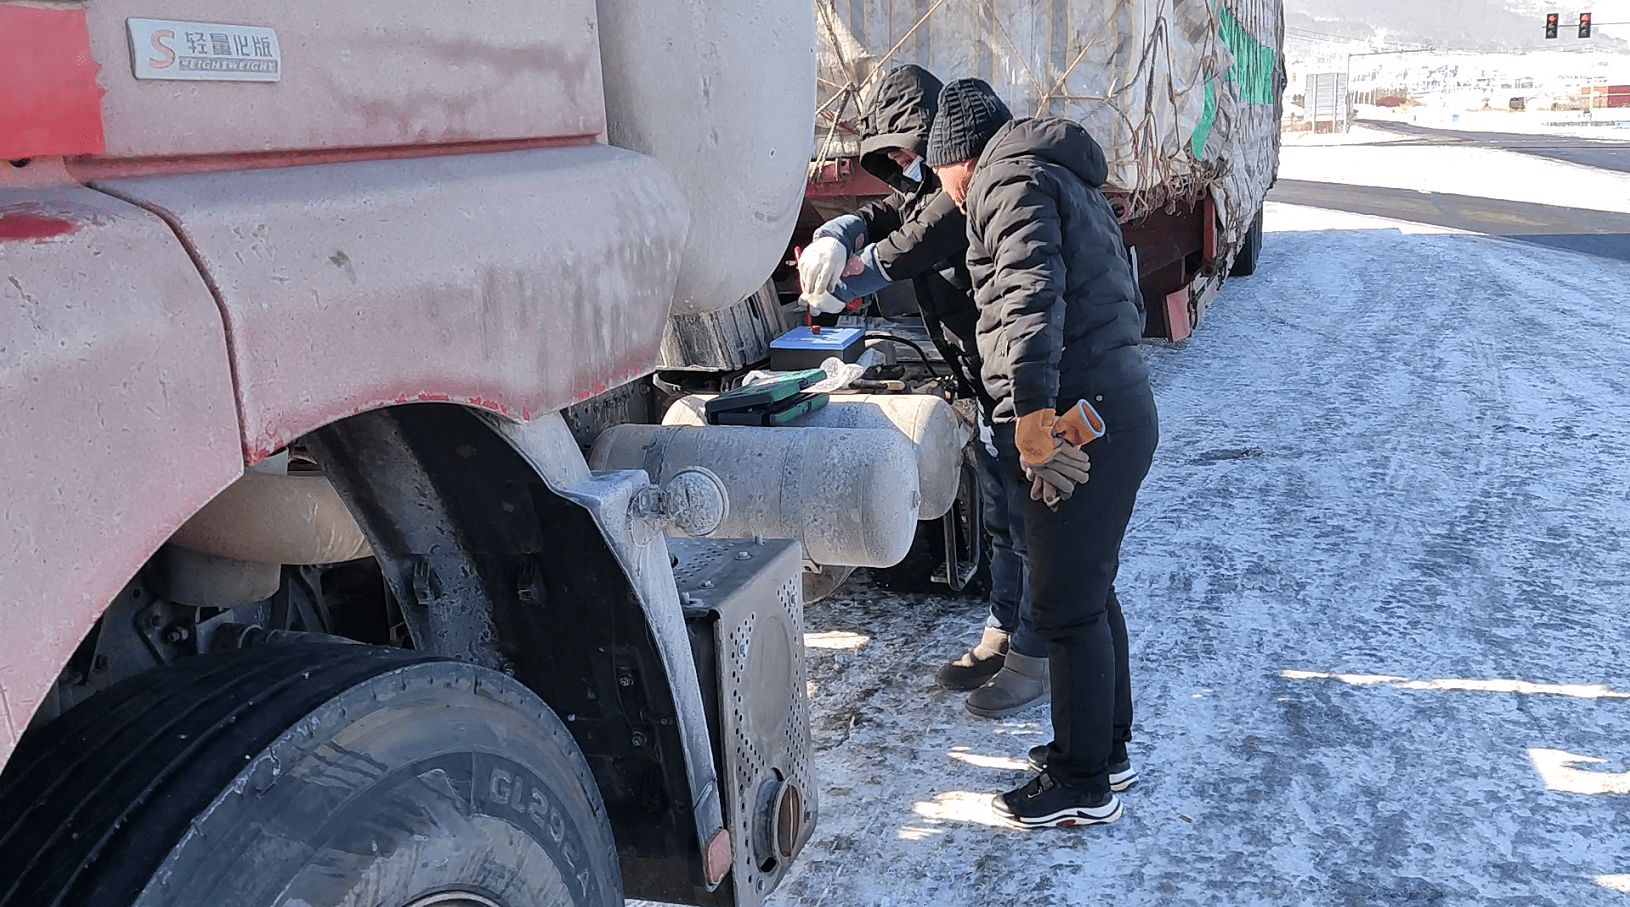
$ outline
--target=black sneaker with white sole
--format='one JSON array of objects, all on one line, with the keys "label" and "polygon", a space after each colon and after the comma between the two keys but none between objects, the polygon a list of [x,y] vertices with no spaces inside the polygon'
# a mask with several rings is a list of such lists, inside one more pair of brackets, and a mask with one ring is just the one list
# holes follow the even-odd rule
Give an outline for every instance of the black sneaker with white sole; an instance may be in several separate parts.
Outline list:
[{"label": "black sneaker with white sole", "polygon": [[1055,780],[1050,773],[1043,771],[1024,786],[993,797],[992,807],[998,816],[1012,823],[1025,827],[1068,827],[1111,823],[1122,817],[1123,809],[1119,798],[1112,792],[1095,795],[1070,787]]},{"label": "black sneaker with white sole", "polygon": [[[1139,778],[1129,759],[1119,763],[1110,763],[1108,777],[1111,790],[1115,792],[1123,792],[1137,783]],[[1045,771],[1048,757],[1048,745],[1037,745],[1028,751],[1028,761],[1031,768],[1039,772]]]}]

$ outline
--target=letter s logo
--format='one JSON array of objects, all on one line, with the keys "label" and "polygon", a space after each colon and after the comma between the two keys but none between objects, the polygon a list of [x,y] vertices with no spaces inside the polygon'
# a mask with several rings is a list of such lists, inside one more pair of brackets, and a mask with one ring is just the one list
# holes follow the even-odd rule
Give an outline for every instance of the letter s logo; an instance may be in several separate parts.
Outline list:
[{"label": "letter s logo", "polygon": [[173,41],[175,34],[172,29],[160,29],[152,33],[150,42],[154,50],[163,56],[149,59],[148,64],[155,69],[165,69],[174,64],[177,58],[176,52],[163,42],[167,39]]}]

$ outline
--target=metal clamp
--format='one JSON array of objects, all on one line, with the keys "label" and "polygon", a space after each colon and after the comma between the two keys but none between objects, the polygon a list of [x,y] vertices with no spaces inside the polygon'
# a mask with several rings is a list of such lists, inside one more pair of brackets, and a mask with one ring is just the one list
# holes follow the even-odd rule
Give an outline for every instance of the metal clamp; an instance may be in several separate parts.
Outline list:
[{"label": "metal clamp", "polygon": [[706,537],[722,525],[729,513],[729,500],[725,487],[717,475],[704,467],[688,467],[676,473],[662,487],[648,486],[636,492],[630,500],[630,517],[657,532],[669,532],[692,537]]}]

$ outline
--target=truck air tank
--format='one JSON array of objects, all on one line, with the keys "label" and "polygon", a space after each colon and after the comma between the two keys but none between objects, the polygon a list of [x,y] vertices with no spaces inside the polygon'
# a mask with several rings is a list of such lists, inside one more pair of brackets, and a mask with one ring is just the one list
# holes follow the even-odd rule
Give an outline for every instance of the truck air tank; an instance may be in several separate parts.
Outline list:
[{"label": "truck air tank", "polygon": [[[963,448],[971,434],[944,399],[924,394],[833,395],[825,406],[792,422],[801,427],[898,430],[912,443],[915,451],[920,494],[919,519],[938,519],[952,507],[959,487]],[[663,425],[706,426],[704,406],[714,395],[693,395],[676,400],[663,417]]]},{"label": "truck air tank", "polygon": [[658,426],[629,424],[613,427],[598,436],[589,463],[593,470],[642,469],[660,486],[685,467],[701,466],[713,472],[725,486],[730,500],[726,520],[708,537],[789,539],[801,542],[807,559],[820,565],[882,567],[899,563],[911,545],[920,512],[915,447],[897,430],[864,429]]}]

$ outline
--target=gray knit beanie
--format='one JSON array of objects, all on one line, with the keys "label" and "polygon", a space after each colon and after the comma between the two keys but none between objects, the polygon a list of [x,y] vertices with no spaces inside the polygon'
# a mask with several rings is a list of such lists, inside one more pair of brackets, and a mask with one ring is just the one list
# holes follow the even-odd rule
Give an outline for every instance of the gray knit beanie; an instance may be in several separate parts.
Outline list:
[{"label": "gray knit beanie", "polygon": [[940,167],[977,157],[1000,127],[1013,119],[1011,112],[985,81],[975,78],[962,78],[946,84],[939,94],[939,110],[931,128],[927,146],[926,163],[931,167]]}]

